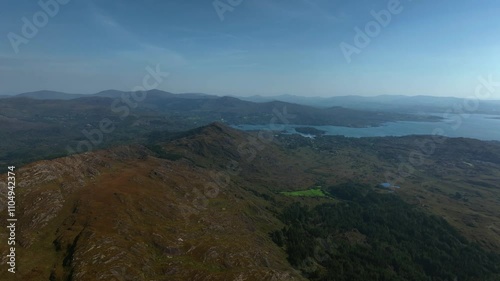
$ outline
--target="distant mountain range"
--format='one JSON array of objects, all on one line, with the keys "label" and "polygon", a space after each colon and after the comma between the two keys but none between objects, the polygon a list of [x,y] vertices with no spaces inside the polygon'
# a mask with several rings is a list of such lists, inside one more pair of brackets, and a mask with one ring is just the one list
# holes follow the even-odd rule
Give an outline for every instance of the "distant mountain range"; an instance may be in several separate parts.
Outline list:
[{"label": "distant mountain range", "polygon": [[[61,92],[45,90],[40,91],[28,92],[15,95],[0,95],[0,98],[4,98],[23,97],[41,100],[71,100],[80,98],[97,97],[107,97],[112,98],[121,97],[122,94],[127,92],[116,90],[108,90],[104,91],[94,94],[73,94]],[[159,95],[166,97],[171,96],[169,97],[195,98],[205,97],[206,98],[216,98],[219,96],[196,93],[175,94],[163,91],[157,90],[152,90],[147,92],[148,94]]]},{"label": "distant mountain range", "polygon": [[[317,97],[308,97],[289,95],[280,95],[270,97],[258,96],[242,97],[243,100],[258,102],[263,102],[275,100],[301,104],[320,107],[342,106],[348,108],[367,110],[373,110],[416,113],[423,112],[435,112],[439,113],[451,110],[456,110],[457,107],[464,107],[465,99],[452,97],[416,96],[392,95],[383,95],[371,97],[357,96]],[[480,100],[479,107],[475,112],[467,112],[471,113],[500,114],[500,100]]]},{"label": "distant mountain range", "polygon": [[[81,110],[83,105],[91,103],[100,106],[102,110],[110,110],[114,103],[113,98],[119,102],[113,107],[118,114],[126,111],[126,106],[146,111],[152,111],[158,114],[174,114],[178,117],[184,117],[192,120],[196,119],[200,122],[192,125],[206,124],[215,121],[222,121],[231,124],[267,124],[271,121],[274,111],[279,110],[294,116],[293,123],[300,125],[328,125],[356,127],[378,126],[384,123],[394,121],[435,121],[439,118],[419,116],[393,112],[383,112],[368,110],[349,109],[337,106],[319,108],[307,105],[282,101],[254,102],[227,96],[223,97],[201,94],[175,94],[158,90],[148,91],[145,100],[138,101],[134,100],[134,93],[115,90],[108,90],[91,95],[68,94],[59,92],[41,91],[20,94],[4,100],[4,104],[10,104],[14,107],[30,104],[35,107],[34,112],[38,109],[43,110],[51,103],[50,110],[57,105],[63,111],[69,107],[76,111]],[[30,101],[23,101],[19,99],[30,99]],[[33,101],[44,101],[44,103],[37,103]],[[128,106],[126,100],[132,101]]]},{"label": "distant mountain range", "polygon": [[[383,95],[371,97],[357,96],[315,97],[310,97],[291,95],[265,96],[256,95],[247,97],[231,97],[239,100],[257,103],[265,103],[277,101],[310,106],[323,108],[336,107],[343,107],[352,109],[390,112],[411,113],[442,113],[451,110],[458,114],[464,108],[465,100],[462,98],[425,96]],[[88,95],[82,94],[73,94],[44,90],[42,91],[29,92],[16,95],[0,95],[0,98],[24,97],[42,100],[70,100],[88,97],[99,97],[118,98],[125,93],[131,93],[115,90],[108,90],[93,94]],[[222,97],[221,96],[198,93],[188,93],[176,94],[159,90],[153,90],[148,92],[149,98],[158,99],[172,98],[189,99],[193,100],[198,99],[209,99],[216,100]],[[481,100],[478,109],[469,113],[500,114],[500,100]]]}]

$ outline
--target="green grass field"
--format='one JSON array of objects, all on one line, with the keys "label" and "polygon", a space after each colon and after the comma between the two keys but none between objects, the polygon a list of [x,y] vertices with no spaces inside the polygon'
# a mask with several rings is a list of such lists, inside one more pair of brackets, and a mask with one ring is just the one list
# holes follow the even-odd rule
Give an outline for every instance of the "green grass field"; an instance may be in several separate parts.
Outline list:
[{"label": "green grass field", "polygon": [[280,193],[286,196],[299,197],[325,197],[326,195],[321,189],[317,188],[316,189],[312,189],[301,191],[286,192],[282,192]]}]

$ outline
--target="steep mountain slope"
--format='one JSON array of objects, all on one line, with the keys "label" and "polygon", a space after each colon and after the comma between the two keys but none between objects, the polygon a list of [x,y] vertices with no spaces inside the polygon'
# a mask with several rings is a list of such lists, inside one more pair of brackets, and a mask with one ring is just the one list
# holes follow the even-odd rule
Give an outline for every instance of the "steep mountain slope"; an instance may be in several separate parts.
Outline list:
[{"label": "steep mountain slope", "polygon": [[[246,190],[236,174],[229,182],[219,182],[216,177],[221,170],[196,166],[186,160],[172,161],[154,157],[149,149],[139,146],[112,149],[32,164],[17,170],[18,188],[18,215],[19,225],[17,243],[18,272],[15,276],[19,280],[68,280],[304,280],[287,262],[285,254],[270,239],[268,233],[280,223],[266,207],[269,203]],[[238,159],[238,155],[219,155],[218,161],[226,162]],[[207,128],[209,134],[222,127],[215,125]],[[1,271],[1,278],[12,277],[5,271]],[[6,244],[2,242],[1,251],[6,252]],[[238,140],[238,135],[230,135],[231,139]],[[233,134],[232,130],[225,129],[227,134]],[[2,232],[2,241],[7,233]],[[6,262],[4,254],[2,264]]]}]

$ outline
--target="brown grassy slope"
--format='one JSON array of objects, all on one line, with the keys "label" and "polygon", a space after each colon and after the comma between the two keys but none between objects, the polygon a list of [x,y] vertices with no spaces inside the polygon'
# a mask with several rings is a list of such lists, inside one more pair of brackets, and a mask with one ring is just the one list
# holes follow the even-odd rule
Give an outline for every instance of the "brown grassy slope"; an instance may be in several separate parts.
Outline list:
[{"label": "brown grassy slope", "polygon": [[[246,280],[302,280],[288,264],[284,253],[269,240],[267,232],[283,226],[273,216],[279,208],[294,200],[317,204],[331,199],[289,198],[275,193],[282,191],[307,189],[317,184],[325,186],[351,181],[361,182],[375,185],[386,180],[384,174],[389,171],[396,172],[400,163],[415,147],[415,140],[421,137],[355,139],[341,138],[321,138],[310,140],[297,136],[272,137],[277,142],[262,142],[256,133],[249,134],[230,129],[218,123],[187,133],[181,138],[163,143],[162,147],[167,157],[181,158],[175,161],[153,157],[150,151],[140,146],[123,147],[86,154],[79,158],[66,158],[35,163],[18,171],[19,213],[18,247],[19,255],[17,280],[46,280],[51,276],[55,280],[127,280]],[[489,249],[497,250],[500,243],[498,228],[500,221],[498,178],[500,169],[498,144],[451,138],[434,153],[406,179],[398,193],[405,199],[445,218],[465,236]],[[0,249],[4,254],[7,243],[1,243]],[[0,278],[10,277],[3,269]],[[5,241],[5,233],[0,231],[0,240]],[[454,198],[457,192],[463,195],[462,199]],[[2,209],[0,220],[6,219]]]},{"label": "brown grassy slope", "polygon": [[[205,183],[214,182],[215,169],[198,167],[184,160],[175,162],[152,157],[144,147],[125,147],[85,154],[79,158],[66,158],[35,163],[17,171],[18,183],[19,227],[18,232],[18,272],[15,276],[17,280],[77,280],[303,280],[287,263],[285,255],[269,238],[267,232],[279,223],[265,207],[267,203],[246,191],[238,182],[236,174],[234,180],[216,190]],[[3,269],[0,273],[0,279],[13,278]],[[6,243],[1,243],[0,250],[6,254]],[[1,240],[5,240],[6,233],[2,232]]]}]

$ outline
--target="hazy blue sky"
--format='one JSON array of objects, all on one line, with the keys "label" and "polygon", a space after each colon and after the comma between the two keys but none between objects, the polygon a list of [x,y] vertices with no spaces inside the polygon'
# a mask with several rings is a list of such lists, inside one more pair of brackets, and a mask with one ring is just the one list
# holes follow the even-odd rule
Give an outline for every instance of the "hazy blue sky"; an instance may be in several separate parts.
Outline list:
[{"label": "hazy blue sky", "polygon": [[244,0],[231,11],[226,12],[222,22],[211,0],[146,0],[142,1],[70,0],[31,38],[19,44],[17,55],[11,44],[13,33],[22,37],[23,16],[33,23],[33,15],[42,10],[37,1],[13,0],[0,0],[0,93],[14,93],[44,89],[78,93],[91,93],[110,88],[128,90],[142,83],[146,66],[160,64],[162,70],[170,72],[171,76],[158,88],[174,92],[201,92],[224,95],[265,95],[290,94],[315,96],[401,94],[411,95],[470,96],[474,91],[479,75],[492,75],[500,81],[500,0],[464,1],[401,0],[400,13],[392,14],[392,21],[376,35],[367,46],[359,49],[360,54],[353,54],[351,63],[347,62],[339,46],[343,41],[354,46],[355,26],[363,29],[373,18],[371,12],[386,9],[392,0]]}]

